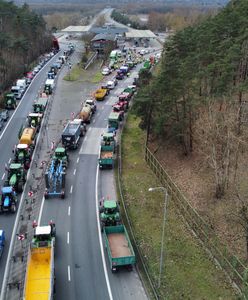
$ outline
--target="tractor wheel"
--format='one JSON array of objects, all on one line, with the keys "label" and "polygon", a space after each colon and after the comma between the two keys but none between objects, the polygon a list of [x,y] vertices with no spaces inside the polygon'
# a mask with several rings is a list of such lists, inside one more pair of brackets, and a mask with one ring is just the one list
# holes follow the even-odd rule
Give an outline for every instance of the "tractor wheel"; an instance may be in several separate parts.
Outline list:
[{"label": "tractor wheel", "polygon": [[44,195],[45,200],[46,199],[50,198],[49,197],[49,196],[46,192]]},{"label": "tractor wheel", "polygon": [[23,191],[23,187],[24,185],[23,181],[19,181],[17,186],[17,190],[18,192],[22,192]]},{"label": "tractor wheel", "polygon": [[64,199],[65,197],[65,192],[63,192],[65,191],[61,192],[61,199]]}]

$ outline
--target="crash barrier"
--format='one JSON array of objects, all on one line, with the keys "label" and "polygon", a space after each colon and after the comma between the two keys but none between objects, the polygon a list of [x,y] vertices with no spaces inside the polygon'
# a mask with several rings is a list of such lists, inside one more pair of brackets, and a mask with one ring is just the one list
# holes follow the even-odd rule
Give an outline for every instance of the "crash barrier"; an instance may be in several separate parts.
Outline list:
[{"label": "crash barrier", "polygon": [[229,252],[226,245],[221,242],[212,228],[203,219],[191,205],[174,182],[172,180],[168,174],[149,148],[145,145],[145,160],[151,169],[164,187],[168,190],[168,194],[171,196],[180,215],[186,224],[200,240],[202,245],[218,265],[222,268],[244,299],[248,299],[248,268],[241,262],[239,258]]},{"label": "crash barrier", "polygon": [[[122,205],[124,212],[124,222],[127,227],[128,231],[131,233],[130,237],[134,250],[136,254],[137,262],[137,272],[141,275],[141,270],[145,277],[145,281],[142,275],[140,277],[144,287],[147,291],[148,288],[152,294],[154,299],[159,300],[160,298],[157,291],[156,286],[153,280],[146,262],[145,263],[144,257],[145,257],[142,251],[137,242],[130,217],[125,203],[125,197],[123,191],[124,189],[122,181],[122,140],[121,140],[123,128],[125,124],[126,120],[126,115],[124,121],[120,128],[117,151],[117,180],[119,193]],[[147,282],[150,285],[147,288]]]},{"label": "crash barrier", "polygon": [[84,69],[87,70],[90,65],[94,62],[98,55],[98,53],[96,52],[94,53],[93,53],[86,63]]}]

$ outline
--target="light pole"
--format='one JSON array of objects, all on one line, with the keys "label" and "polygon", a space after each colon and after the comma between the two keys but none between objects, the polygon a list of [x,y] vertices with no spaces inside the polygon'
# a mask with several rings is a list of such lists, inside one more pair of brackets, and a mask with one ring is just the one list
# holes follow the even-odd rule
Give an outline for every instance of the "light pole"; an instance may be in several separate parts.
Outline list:
[{"label": "light pole", "polygon": [[159,275],[158,284],[158,288],[160,288],[161,282],[161,277],[163,264],[164,252],[164,240],[165,232],[166,214],[167,210],[168,194],[167,189],[164,187],[155,187],[153,188],[151,187],[147,190],[150,192],[157,191],[155,190],[160,190],[164,191],[165,195],[164,202],[164,210],[163,221],[162,230],[161,245],[160,262]]}]

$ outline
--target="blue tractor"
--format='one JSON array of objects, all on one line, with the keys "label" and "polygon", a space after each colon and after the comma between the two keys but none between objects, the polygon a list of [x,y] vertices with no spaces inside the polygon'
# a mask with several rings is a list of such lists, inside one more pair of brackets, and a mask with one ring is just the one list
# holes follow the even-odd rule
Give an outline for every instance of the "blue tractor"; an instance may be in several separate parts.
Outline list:
[{"label": "blue tractor", "polygon": [[0,197],[0,213],[9,212],[15,213],[16,212],[17,204],[17,198],[16,193],[13,188],[14,187],[8,186],[4,187],[2,187]]},{"label": "blue tractor", "polygon": [[4,230],[1,230],[0,228],[0,259],[1,257],[2,256],[5,244],[5,234]]}]

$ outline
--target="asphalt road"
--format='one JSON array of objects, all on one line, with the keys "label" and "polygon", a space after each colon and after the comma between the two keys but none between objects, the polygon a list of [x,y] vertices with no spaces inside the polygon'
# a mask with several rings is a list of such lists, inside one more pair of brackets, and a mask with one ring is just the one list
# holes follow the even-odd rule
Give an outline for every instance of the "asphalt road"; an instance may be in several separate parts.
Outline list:
[{"label": "asphalt road", "polygon": [[[97,103],[97,111],[88,127],[86,136],[82,138],[80,146],[77,150],[69,152],[70,158],[70,164],[67,171],[66,184],[66,196],[64,200],[57,198],[45,200],[40,225],[46,224],[52,219],[56,225],[57,232],[55,264],[56,282],[56,299],[76,299],[95,300],[120,299],[147,299],[142,285],[135,269],[131,272],[123,270],[116,274],[112,274],[110,268],[101,234],[98,228],[96,206],[99,198],[109,195],[116,199],[116,194],[113,171],[100,171],[98,178],[98,164],[97,160],[101,135],[107,127],[107,118],[112,109],[112,105],[117,101],[117,95],[133,80],[129,78],[120,82],[114,91],[109,95],[105,101]],[[70,112],[78,111],[82,100],[77,92],[72,92],[68,84],[59,80],[50,117],[50,128],[54,129],[49,134],[51,139],[58,139],[62,131],[62,127],[57,124],[70,118]],[[85,92],[84,98],[88,97],[89,91]]]},{"label": "asphalt road", "polygon": [[[27,114],[32,111],[32,105],[38,94],[38,93],[44,85],[47,76],[46,75],[49,69],[51,64],[59,57],[59,53],[51,59],[35,77],[26,91],[25,95],[19,103],[16,110],[11,113],[11,116],[8,122],[0,133],[0,143],[1,147],[0,164],[0,173],[1,185],[2,187],[6,178],[5,164],[10,162],[10,161],[13,156],[12,152],[14,145],[18,143],[18,133],[22,125],[25,122]],[[5,230],[6,242],[4,252],[2,257],[0,261],[0,285],[1,287],[4,274],[5,267],[8,254],[9,246],[10,241],[16,216],[16,214],[2,214],[0,217],[0,228]],[[20,199],[20,196],[17,197]]]}]

